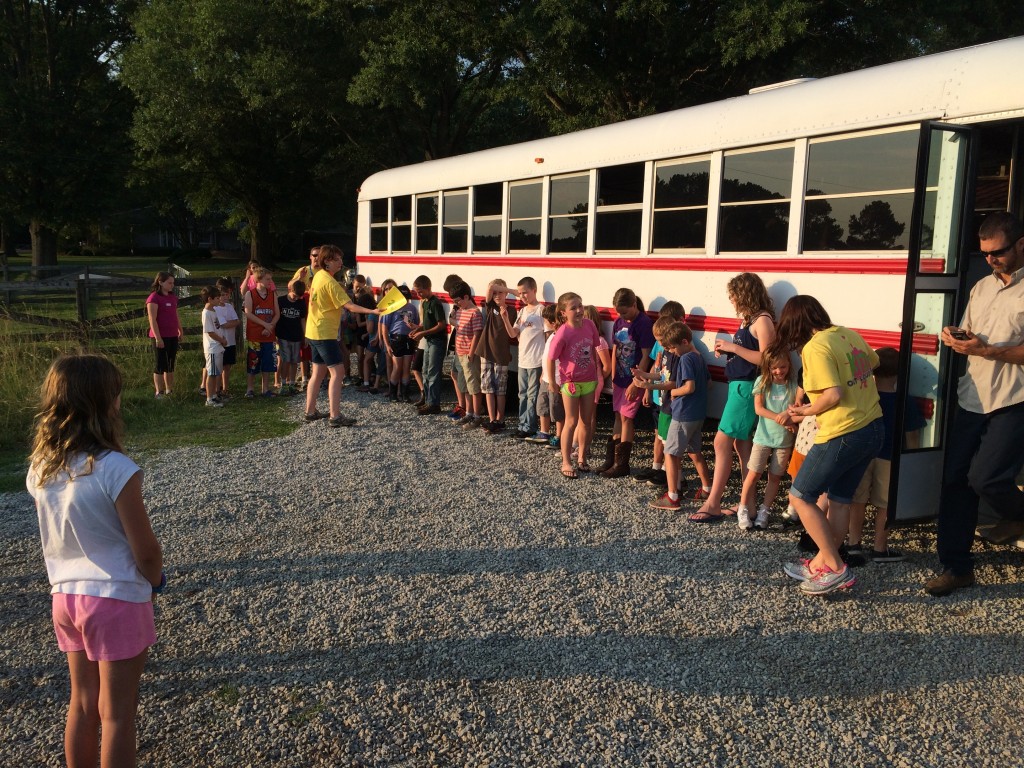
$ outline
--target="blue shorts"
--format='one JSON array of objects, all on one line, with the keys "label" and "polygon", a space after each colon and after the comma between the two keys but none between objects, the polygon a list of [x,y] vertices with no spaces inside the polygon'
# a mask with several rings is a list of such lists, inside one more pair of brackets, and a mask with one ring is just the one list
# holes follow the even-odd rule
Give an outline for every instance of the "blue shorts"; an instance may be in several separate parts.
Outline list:
[{"label": "blue shorts", "polygon": [[326,339],[320,340],[306,339],[312,350],[312,360],[313,364],[324,365],[330,368],[343,364],[343,359],[339,343],[336,339]]},{"label": "blue shorts", "polygon": [[277,371],[277,359],[275,346],[275,342],[261,342],[257,344],[250,342],[247,354],[247,358],[246,362],[248,374],[266,373],[273,373]]},{"label": "blue shorts", "polygon": [[827,492],[829,500],[846,504],[851,503],[867,467],[878,454],[884,439],[883,419],[879,418],[866,426],[853,432],[833,438],[824,443],[817,443],[813,445],[805,458],[791,487],[791,495],[814,504],[823,492]]},{"label": "blue shorts", "polygon": [[736,380],[728,382],[728,395],[719,424],[718,431],[723,433],[732,438],[742,440],[751,440],[757,425],[758,418],[754,408],[754,401],[752,393],[754,381]]}]

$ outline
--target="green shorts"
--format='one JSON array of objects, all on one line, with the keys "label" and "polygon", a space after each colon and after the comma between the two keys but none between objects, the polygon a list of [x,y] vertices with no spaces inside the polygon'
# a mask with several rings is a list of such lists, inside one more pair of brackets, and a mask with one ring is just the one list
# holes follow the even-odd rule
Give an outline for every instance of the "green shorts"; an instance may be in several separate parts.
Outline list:
[{"label": "green shorts", "polygon": [[717,430],[735,439],[751,440],[757,424],[757,416],[754,409],[754,402],[752,392],[754,382],[743,380],[729,381],[728,388],[728,397]]},{"label": "green shorts", "polygon": [[659,412],[658,416],[657,435],[663,441],[667,438],[672,419],[670,413]]},{"label": "green shorts", "polygon": [[591,381],[587,382],[569,382],[562,385],[560,392],[572,398],[582,398],[591,395],[595,392],[597,385],[597,381]]}]

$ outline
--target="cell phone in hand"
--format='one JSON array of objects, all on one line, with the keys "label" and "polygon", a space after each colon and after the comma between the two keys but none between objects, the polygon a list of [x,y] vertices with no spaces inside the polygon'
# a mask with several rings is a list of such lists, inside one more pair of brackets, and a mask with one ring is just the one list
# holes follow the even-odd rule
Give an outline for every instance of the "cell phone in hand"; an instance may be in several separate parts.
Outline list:
[{"label": "cell phone in hand", "polygon": [[951,328],[949,332],[951,337],[957,340],[963,341],[969,339],[968,334],[965,330],[958,328]]}]

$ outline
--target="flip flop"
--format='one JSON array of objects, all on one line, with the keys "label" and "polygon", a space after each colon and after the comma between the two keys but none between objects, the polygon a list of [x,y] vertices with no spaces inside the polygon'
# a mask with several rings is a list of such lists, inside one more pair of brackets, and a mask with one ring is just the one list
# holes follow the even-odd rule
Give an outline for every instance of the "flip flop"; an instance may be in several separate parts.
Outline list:
[{"label": "flip flop", "polygon": [[724,516],[737,516],[737,508],[723,508],[721,514]]},{"label": "flip flop", "polygon": [[577,475],[576,471],[571,468],[567,470],[562,468],[561,472],[564,478],[569,479],[577,479]]},{"label": "flip flop", "polygon": [[587,473],[593,472],[593,469],[585,462],[577,465],[577,471]]},{"label": "flip flop", "polygon": [[712,524],[721,522],[724,519],[725,515],[721,514],[713,514],[706,512],[698,512],[691,515],[686,519],[690,522],[701,524]]}]

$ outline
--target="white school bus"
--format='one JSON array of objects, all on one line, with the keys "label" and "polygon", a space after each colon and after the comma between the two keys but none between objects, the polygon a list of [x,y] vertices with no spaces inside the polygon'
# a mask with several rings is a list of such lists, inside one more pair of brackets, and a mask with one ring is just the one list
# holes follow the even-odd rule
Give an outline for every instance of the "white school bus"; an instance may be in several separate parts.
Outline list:
[{"label": "white school bus", "polygon": [[[987,268],[977,251],[977,224],[987,211],[1021,209],[1024,38],[1016,38],[815,80],[803,80],[757,89],[745,96],[559,136],[384,171],[367,178],[359,192],[356,262],[377,284],[389,277],[404,282],[426,273],[439,288],[448,274],[457,273],[481,295],[490,279],[501,277],[512,287],[525,275],[536,278],[543,302],[571,289],[613,319],[612,295],[620,287],[631,287],[652,312],[668,299],[682,302],[697,343],[710,351],[716,336],[732,334],[739,325],[725,291],[728,279],[742,271],[759,273],[779,309],[795,293],[815,295],[836,323],[857,329],[872,346],[900,349],[900,386],[928,418],[912,449],[900,442],[905,402],[898,408],[890,501],[901,519],[928,517],[936,511],[950,411],[961,365],[938,340],[942,326],[958,321],[970,287]],[[717,416],[724,401],[724,385],[712,386],[711,416]],[[706,353],[715,382],[723,382],[723,362]]]}]

